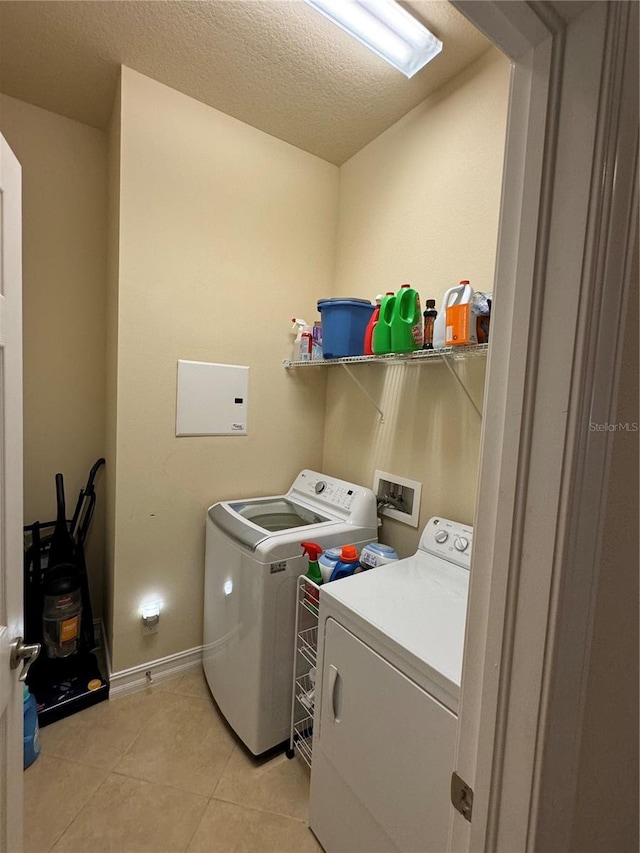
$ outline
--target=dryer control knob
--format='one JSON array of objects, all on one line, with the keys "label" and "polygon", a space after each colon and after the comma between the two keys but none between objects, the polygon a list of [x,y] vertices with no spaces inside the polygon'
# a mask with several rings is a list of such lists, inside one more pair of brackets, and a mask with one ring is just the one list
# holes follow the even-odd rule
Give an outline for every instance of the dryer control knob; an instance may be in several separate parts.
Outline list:
[{"label": "dryer control knob", "polygon": [[449,537],[447,531],[440,529],[435,534],[435,539],[437,543],[442,544],[446,542]]},{"label": "dryer control knob", "polygon": [[316,494],[320,494],[325,490],[326,486],[326,482],[324,481],[318,481],[315,485],[315,492]]},{"label": "dryer control knob", "polygon": [[454,542],[454,546],[458,551],[463,552],[468,548],[469,542],[467,538],[463,537],[457,537]]}]

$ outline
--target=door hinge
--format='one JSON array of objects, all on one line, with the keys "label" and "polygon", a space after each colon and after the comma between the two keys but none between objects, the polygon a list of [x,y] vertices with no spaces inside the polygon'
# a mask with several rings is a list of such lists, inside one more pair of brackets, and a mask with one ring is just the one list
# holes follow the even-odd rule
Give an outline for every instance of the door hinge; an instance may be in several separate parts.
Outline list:
[{"label": "door hinge", "polygon": [[6,342],[5,315],[5,296],[0,293],[0,347],[4,347]]},{"label": "door hinge", "polygon": [[473,789],[454,771],[451,777],[451,801],[456,810],[468,821],[471,823],[473,803]]}]

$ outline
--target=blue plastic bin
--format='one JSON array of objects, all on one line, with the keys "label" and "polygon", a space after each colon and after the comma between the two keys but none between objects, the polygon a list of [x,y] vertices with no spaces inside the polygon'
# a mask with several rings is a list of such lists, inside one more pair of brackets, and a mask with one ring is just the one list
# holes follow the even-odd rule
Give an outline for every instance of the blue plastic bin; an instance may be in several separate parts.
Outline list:
[{"label": "blue plastic bin", "polygon": [[324,359],[328,359],[360,355],[364,355],[364,339],[366,328],[375,307],[370,301],[356,298],[329,298],[318,300],[317,307],[321,315]]}]

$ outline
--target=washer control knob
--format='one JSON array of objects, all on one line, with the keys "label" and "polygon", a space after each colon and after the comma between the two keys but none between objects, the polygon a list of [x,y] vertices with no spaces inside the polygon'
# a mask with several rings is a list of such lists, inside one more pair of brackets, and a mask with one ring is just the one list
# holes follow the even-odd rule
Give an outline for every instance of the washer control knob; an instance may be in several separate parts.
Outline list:
[{"label": "washer control knob", "polygon": [[325,490],[326,486],[327,485],[325,481],[318,481],[315,485],[315,492],[316,494],[320,494]]},{"label": "washer control knob", "polygon": [[447,531],[440,529],[435,534],[435,541],[440,544],[444,543],[448,540],[449,536]]},{"label": "washer control knob", "polygon": [[454,542],[454,546],[458,551],[463,552],[468,548],[469,542],[466,537],[458,536]]}]

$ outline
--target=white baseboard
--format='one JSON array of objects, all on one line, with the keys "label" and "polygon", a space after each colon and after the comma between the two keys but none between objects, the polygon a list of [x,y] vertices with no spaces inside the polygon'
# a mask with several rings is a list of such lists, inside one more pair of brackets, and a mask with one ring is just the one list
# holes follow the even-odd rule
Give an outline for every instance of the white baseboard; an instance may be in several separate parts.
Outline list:
[{"label": "white baseboard", "polygon": [[143,690],[151,683],[157,683],[166,679],[202,666],[203,646],[190,649],[117,672],[109,672],[110,689],[109,694],[111,699]]}]

